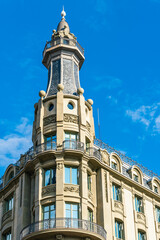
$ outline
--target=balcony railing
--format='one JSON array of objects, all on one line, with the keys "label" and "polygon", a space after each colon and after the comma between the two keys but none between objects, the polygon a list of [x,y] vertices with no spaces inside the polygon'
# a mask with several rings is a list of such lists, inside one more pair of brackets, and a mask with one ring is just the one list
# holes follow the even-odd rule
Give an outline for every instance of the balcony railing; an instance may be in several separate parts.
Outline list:
[{"label": "balcony railing", "polygon": [[94,147],[91,147],[86,149],[86,153],[90,154],[89,155],[89,156],[93,156],[97,158],[101,161],[101,155],[100,150]]},{"label": "balcony railing", "polygon": [[63,143],[63,149],[68,149],[79,150],[84,151],[84,143],[72,140],[65,140]]},{"label": "balcony railing", "polygon": [[27,226],[21,232],[20,236],[20,240],[21,240],[28,235],[35,232],[44,231],[50,229],[61,229],[61,231],[68,229],[75,229],[76,232],[76,229],[80,229],[83,231],[91,232],[99,235],[105,239],[106,239],[107,235],[106,231],[100,226],[96,224],[89,221],[85,220],[66,218],[58,218],[56,219],[52,219],[40,221]]},{"label": "balcony railing", "polygon": [[77,47],[84,56],[84,50],[81,46],[77,41],[78,40],[66,38],[60,37],[61,38],[54,39],[50,41],[47,41],[43,52],[43,58],[44,56],[44,55],[46,51],[46,50],[58,45],[62,45],[61,44],[70,46]]}]

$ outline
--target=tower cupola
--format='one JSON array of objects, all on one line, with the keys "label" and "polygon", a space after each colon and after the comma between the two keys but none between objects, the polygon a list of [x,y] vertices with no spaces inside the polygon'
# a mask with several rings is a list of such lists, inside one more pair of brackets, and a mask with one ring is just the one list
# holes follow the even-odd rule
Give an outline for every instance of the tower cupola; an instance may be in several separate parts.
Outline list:
[{"label": "tower cupola", "polygon": [[71,32],[68,24],[65,19],[66,14],[63,8],[63,10],[61,13],[62,18],[57,27],[57,30],[53,30],[51,41],[47,42],[45,48],[43,52],[43,58],[42,62],[48,70],[48,83],[46,93],[46,97],[57,94],[57,88],[58,84],[63,84],[64,88],[63,92],[65,94],[78,95],[78,90],[80,87],[79,75],[79,71],[84,61],[84,50],[78,42],[76,37]]}]

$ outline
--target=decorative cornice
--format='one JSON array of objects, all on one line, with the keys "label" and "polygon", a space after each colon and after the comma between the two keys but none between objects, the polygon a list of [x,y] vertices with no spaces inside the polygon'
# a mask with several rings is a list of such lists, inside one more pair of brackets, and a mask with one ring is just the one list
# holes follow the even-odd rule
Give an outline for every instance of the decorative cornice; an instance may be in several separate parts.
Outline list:
[{"label": "decorative cornice", "polygon": [[49,116],[44,118],[43,121],[43,125],[45,126],[51,124],[56,123],[56,115],[54,114]]},{"label": "decorative cornice", "polygon": [[42,188],[42,195],[43,197],[51,193],[55,193],[56,191],[56,185],[49,185]]},{"label": "decorative cornice", "polygon": [[78,116],[69,114],[64,114],[64,122],[69,122],[73,123],[78,124],[79,120]]}]

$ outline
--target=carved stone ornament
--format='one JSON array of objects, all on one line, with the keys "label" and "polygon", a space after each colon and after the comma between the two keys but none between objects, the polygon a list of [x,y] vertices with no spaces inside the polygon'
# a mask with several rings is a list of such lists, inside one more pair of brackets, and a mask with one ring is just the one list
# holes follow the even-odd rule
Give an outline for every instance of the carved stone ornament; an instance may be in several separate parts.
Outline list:
[{"label": "carved stone ornament", "polygon": [[85,166],[82,166],[82,170],[85,174],[86,172],[87,171]]},{"label": "carved stone ornament", "polygon": [[47,195],[51,193],[55,193],[56,191],[56,185],[50,185],[43,187],[42,192],[42,196],[43,196]]},{"label": "carved stone ornament", "polygon": [[64,122],[69,122],[73,123],[78,124],[78,116],[69,114],[64,114]]},{"label": "carved stone ornament", "polygon": [[59,240],[63,240],[63,236],[61,235],[56,235],[56,239]]},{"label": "carved stone ornament", "polygon": [[86,127],[89,132],[90,132],[91,126],[88,121],[87,123],[86,121]]},{"label": "carved stone ornament", "polygon": [[79,187],[71,186],[65,186],[64,189],[65,192],[72,192],[79,193]]},{"label": "carved stone ornament", "polygon": [[108,165],[109,165],[109,158],[108,154],[106,150],[101,150],[101,155],[102,161]]},{"label": "carved stone ornament", "polygon": [[140,220],[145,221],[145,216],[141,213],[137,213],[137,220]]},{"label": "carved stone ornament", "polygon": [[119,202],[115,201],[114,203],[114,207],[119,209],[123,210],[123,206],[121,202]]},{"label": "carved stone ornament", "polygon": [[45,126],[49,124],[55,123],[56,121],[56,115],[54,114],[52,115],[51,115],[47,117],[46,116],[43,120],[43,125]]},{"label": "carved stone ornament", "polygon": [[59,170],[63,169],[63,164],[61,163],[57,163],[57,169]]}]

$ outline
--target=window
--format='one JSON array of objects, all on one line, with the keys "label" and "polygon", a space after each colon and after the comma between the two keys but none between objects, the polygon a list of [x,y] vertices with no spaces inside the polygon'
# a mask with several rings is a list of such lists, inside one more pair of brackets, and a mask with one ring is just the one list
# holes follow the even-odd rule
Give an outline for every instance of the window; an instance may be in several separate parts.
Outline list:
[{"label": "window", "polygon": [[87,176],[88,189],[89,190],[91,191],[91,175],[89,173]]},{"label": "window", "polygon": [[91,222],[93,222],[93,211],[89,209],[88,210],[88,220]]},{"label": "window", "polygon": [[76,149],[77,147],[76,148],[77,144],[77,140],[78,136],[77,133],[73,133],[67,132],[65,134],[65,143],[64,147],[67,148],[72,149]]},{"label": "window", "polygon": [[49,111],[52,111],[54,108],[54,104],[51,103],[48,108]]},{"label": "window", "polygon": [[146,240],[146,234],[144,232],[138,231],[138,240]]},{"label": "window", "polygon": [[70,110],[73,110],[74,108],[74,107],[73,103],[69,102],[68,105],[67,105]]},{"label": "window", "polygon": [[67,220],[66,223],[66,227],[70,227],[77,228],[78,226],[79,210],[79,204],[73,203],[65,203],[65,216]]},{"label": "window", "polygon": [[153,188],[155,193],[158,193],[158,187],[154,185]]},{"label": "window", "polygon": [[11,240],[12,237],[11,232],[9,232],[4,235],[4,240]]},{"label": "window", "polygon": [[13,208],[13,196],[11,197],[10,198],[6,200],[6,212],[12,210]]},{"label": "window", "polygon": [[134,181],[139,182],[139,180],[138,175],[134,174],[133,173],[133,177]]},{"label": "window", "polygon": [[14,177],[14,173],[15,172],[11,171],[8,178],[8,181]]},{"label": "window", "polygon": [[45,139],[45,150],[57,149],[56,148],[56,135],[52,135],[50,136],[46,136]]},{"label": "window", "polygon": [[156,207],[155,211],[156,209],[156,219],[159,224],[160,222],[160,208],[158,207]]},{"label": "window", "polygon": [[78,168],[74,167],[65,166],[65,183],[78,184]]},{"label": "window", "polygon": [[113,170],[118,170],[118,167],[116,162],[112,161],[111,164],[111,168],[115,169]]},{"label": "window", "polygon": [[143,202],[142,198],[141,198],[137,196],[135,196],[135,210],[138,212],[142,212],[143,214],[144,211],[143,206]]},{"label": "window", "polygon": [[47,186],[51,184],[55,184],[56,182],[56,169],[47,169],[49,170],[45,170],[44,175],[44,186]]},{"label": "window", "polygon": [[113,184],[112,186],[113,196],[113,200],[122,201],[121,188],[120,186]]},{"label": "window", "polygon": [[44,223],[43,221],[44,226],[44,230],[45,229],[51,228],[55,226],[55,222],[56,214],[55,204],[53,204],[51,205],[43,206],[43,217]]},{"label": "window", "polygon": [[123,223],[116,220],[115,223],[115,237],[119,239],[124,239],[124,232],[123,227]]},{"label": "window", "polygon": [[87,137],[86,139],[86,151],[89,147],[90,149],[90,141]]}]

